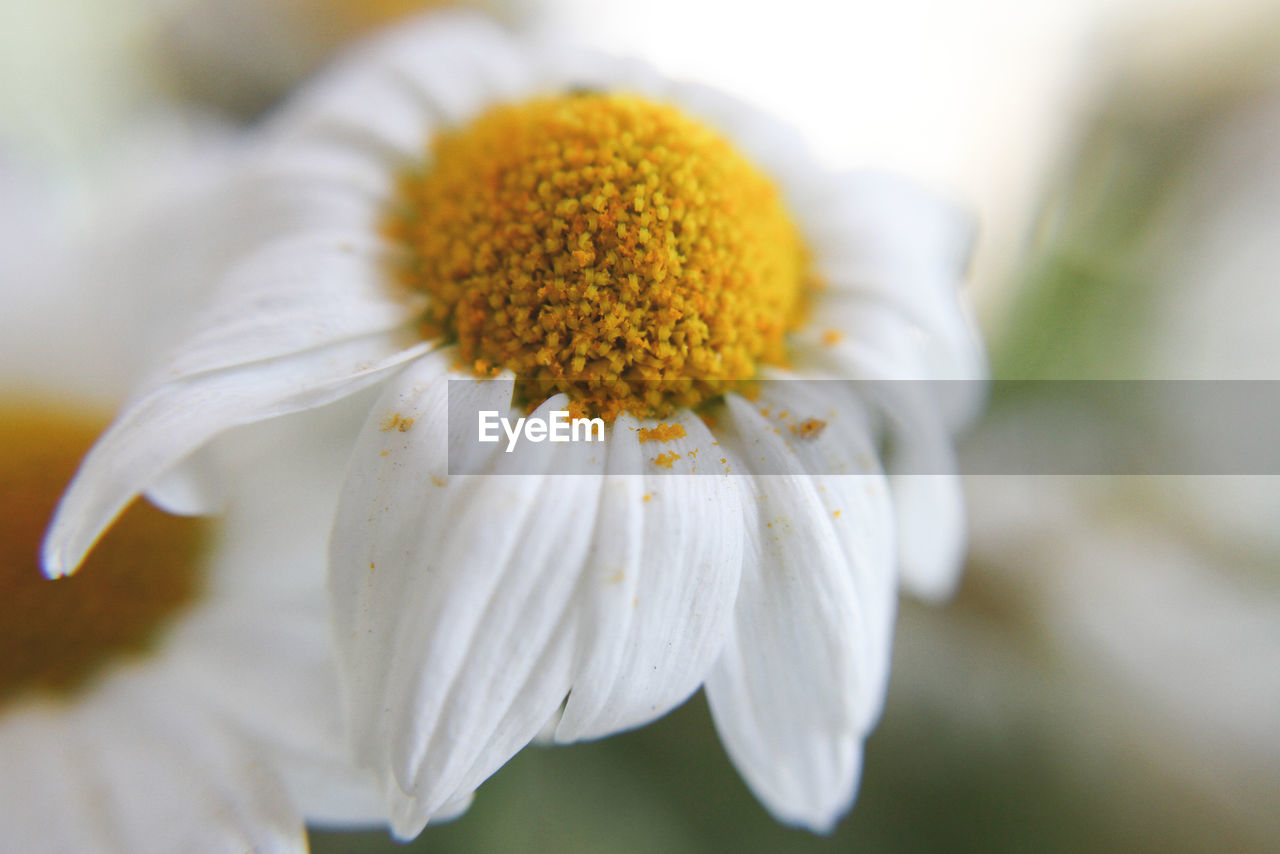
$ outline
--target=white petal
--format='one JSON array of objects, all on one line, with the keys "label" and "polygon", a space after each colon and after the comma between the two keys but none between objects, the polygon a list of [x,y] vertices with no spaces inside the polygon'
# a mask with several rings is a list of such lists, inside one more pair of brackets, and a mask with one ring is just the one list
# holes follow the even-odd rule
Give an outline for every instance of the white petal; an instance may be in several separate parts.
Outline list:
[{"label": "white petal", "polygon": [[265,140],[263,149],[246,168],[249,178],[244,184],[278,182],[286,186],[299,185],[321,185],[381,204],[388,204],[394,189],[396,175],[383,158],[338,140],[285,138]]},{"label": "white petal", "polygon": [[577,666],[572,690],[555,735],[558,742],[598,737],[649,722],[684,701],[700,685],[720,649],[729,626],[741,567],[743,500],[737,480],[718,475],[642,474],[645,456],[674,452],[682,461],[702,459],[711,467],[720,456],[713,437],[699,418],[686,410],[668,421],[684,425],[687,437],[665,443],[639,444],[634,420],[626,416],[615,422],[610,433],[606,469],[611,474],[603,486],[594,539],[581,582],[582,617]]},{"label": "white petal", "polygon": [[270,361],[195,376],[159,388],[129,406],[87,455],[55,514],[42,551],[44,571],[53,578],[74,571],[99,536],[130,501],[158,477],[212,437],[231,427],[329,403],[383,378],[389,372],[430,349],[427,343],[402,349],[392,336],[378,335]]},{"label": "white petal", "polygon": [[384,247],[375,237],[353,237],[350,233],[329,231],[280,240],[237,266],[221,284],[215,304],[194,324],[197,330],[165,364],[157,382],[166,382],[200,373],[293,354],[382,332],[390,332],[418,318],[425,300],[397,291],[388,270]]},{"label": "white petal", "polygon": [[435,822],[441,822],[453,820],[459,817],[469,809],[474,799],[474,794],[469,794],[448,803],[435,814],[432,819]]},{"label": "white petal", "polygon": [[[369,244],[385,256],[382,228],[389,209],[385,196],[352,188],[340,180],[345,174],[335,169],[332,175],[294,177],[268,173],[250,168],[239,174],[230,189],[226,203],[227,215],[237,221],[232,226],[237,260],[244,259],[280,240],[335,235],[330,247],[322,246],[321,251],[333,252],[332,246]],[[301,159],[310,153],[310,149],[293,145],[293,156]],[[395,173],[384,167],[388,181]]]},{"label": "white petal", "polygon": [[[861,771],[863,737],[851,730],[819,728],[806,721],[797,721],[794,706],[805,700],[789,697],[762,683],[765,678],[754,672],[759,666],[755,658],[760,646],[756,643],[742,643],[734,636],[726,645],[725,651],[708,680],[707,695],[718,733],[733,763],[755,795],[778,820],[825,834],[853,804]],[[809,662],[811,679],[823,678],[816,663]]]},{"label": "white petal", "polygon": [[829,193],[830,177],[817,166],[816,159],[803,137],[796,130],[733,96],[702,84],[685,81],[672,89],[671,98],[692,115],[724,133],[741,152],[773,179],[793,215],[802,228],[806,225],[806,214],[824,209],[823,200]]},{"label": "white petal", "polygon": [[[913,382],[921,387],[918,393],[930,395],[947,432],[957,432],[973,422],[985,399],[987,368],[975,328],[966,322],[955,327],[964,340],[948,342],[922,328],[894,306],[856,294],[829,290],[819,292],[814,301],[813,316],[823,320],[794,333],[790,339],[793,362],[797,371],[813,371],[841,378],[879,383]],[[831,332],[836,333],[836,341],[828,339]]]},{"label": "white petal", "polygon": [[[909,347],[893,356],[894,336],[887,336],[879,341],[870,334],[863,339],[851,338],[826,347],[812,343],[802,351],[804,367],[823,369],[858,382],[854,386],[880,410],[892,447],[887,459],[898,533],[899,567],[904,588],[933,602],[948,597],[958,583],[966,544],[963,499],[951,433],[952,419],[974,409],[980,400],[984,385],[977,381],[933,381]],[[891,318],[886,318],[886,325],[892,329]]]},{"label": "white petal", "polygon": [[943,308],[950,309],[968,261],[974,230],[971,219],[937,197],[903,179],[884,173],[859,172],[828,179],[826,203],[798,215],[811,217],[803,229],[824,280],[830,286],[876,297],[902,308],[924,326],[932,327],[934,320],[948,326]]},{"label": "white petal", "polygon": [[[481,15],[463,13],[428,15],[419,22],[394,30],[382,44],[372,46],[370,57],[390,79],[403,86],[439,124],[456,125],[466,121],[494,103],[513,100],[532,94],[537,86],[527,53],[506,31]],[[417,150],[423,150],[425,138]]]},{"label": "white petal", "polygon": [[[780,381],[766,385],[760,402],[770,414],[767,418],[755,406],[737,395],[728,396],[726,425],[717,432],[736,458],[752,473],[757,510],[735,621],[741,631],[748,613],[747,571],[754,566],[757,585],[791,585],[758,599],[759,621],[781,620],[781,632],[789,620],[799,620],[814,636],[791,630],[792,640],[810,651],[830,642],[834,652],[820,657],[826,670],[847,694],[834,696],[842,703],[828,714],[814,706],[813,711],[831,720],[846,721],[851,707],[860,726],[869,727],[878,716],[887,682],[896,584],[893,516],[887,484],[873,453],[872,431],[866,411],[853,395],[835,396],[839,389]],[[790,430],[792,424],[815,419],[826,425],[814,436]],[[815,613],[798,616],[783,596],[792,597],[796,610],[816,609]],[[778,654],[796,654],[795,648]]]},{"label": "white petal", "polygon": [[[856,784],[862,740],[881,710],[887,676],[894,597],[893,527],[884,479],[874,467],[869,423],[853,401],[822,402],[800,384],[775,384],[768,390],[771,413],[783,405],[794,418],[827,421],[820,433],[803,438],[784,423],[770,423],[751,403],[730,394],[727,423],[717,431],[738,465],[752,469],[758,507],[739,592],[734,635],[706,683],[713,715],[734,761],[755,792],[781,820],[825,831],[850,804]],[[862,468],[866,474],[833,474]]]},{"label": "white petal", "polygon": [[395,85],[385,69],[367,57],[364,62],[346,62],[334,66],[317,78],[278,114],[267,132],[282,142],[297,143],[336,142],[374,158],[392,171],[419,156],[424,151],[436,123],[404,87]]},{"label": "white petal", "polygon": [[[893,338],[893,351],[913,350],[912,360],[922,364],[925,379],[979,380],[987,376],[986,359],[968,303],[959,292],[972,229],[964,218],[928,194],[887,176],[864,174],[829,182],[827,199],[809,205],[808,211],[822,219],[806,229],[819,275],[828,287],[817,294],[813,315],[851,341],[869,335],[878,343]],[[948,416],[955,427],[973,417],[982,396],[979,390],[964,408]],[[902,365],[894,365],[893,378],[904,378]],[[899,316],[897,322],[881,322],[892,313]]]},{"label": "white petal", "polygon": [[[456,356],[444,351],[413,366],[390,385],[358,442],[333,537],[332,585],[341,659],[358,755],[384,779],[397,834],[413,835],[447,803],[461,797],[536,735],[568,693],[573,636],[570,605],[593,525],[600,478],[550,475],[495,443],[492,475],[448,475],[447,364]],[[489,408],[511,413],[501,384],[465,380],[464,392],[486,402],[470,409]],[[398,414],[406,431],[384,429],[384,411]]]},{"label": "white petal", "polygon": [[541,33],[531,56],[536,77],[545,89],[552,91],[596,90],[607,92],[634,92],[662,101],[670,101],[675,85],[650,64],[637,58],[616,56],[567,44],[561,35],[556,33]]}]

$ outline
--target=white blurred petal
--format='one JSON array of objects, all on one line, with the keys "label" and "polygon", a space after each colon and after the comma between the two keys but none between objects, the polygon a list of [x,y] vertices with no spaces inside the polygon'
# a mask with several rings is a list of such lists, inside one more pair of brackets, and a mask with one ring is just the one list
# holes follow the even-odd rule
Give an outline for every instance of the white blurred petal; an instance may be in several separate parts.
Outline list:
[{"label": "white blurred petal", "polygon": [[[0,724],[0,762],[5,770],[0,776],[0,821],[6,844],[16,851],[89,851],[110,832],[109,817],[87,808],[93,803],[93,793],[84,794],[84,757],[81,745],[66,738],[63,717],[55,707],[39,704],[9,708]],[[39,805],[58,805],[56,817]]]},{"label": "white blurred petal", "polygon": [[5,773],[0,776],[0,815],[6,844],[23,851],[96,851],[141,854],[181,851],[216,854],[247,851],[300,854],[306,850],[302,821],[280,781],[254,745],[230,734],[221,719],[142,668],[114,675],[75,705],[32,703],[9,709],[0,725],[0,753],[5,761]]}]

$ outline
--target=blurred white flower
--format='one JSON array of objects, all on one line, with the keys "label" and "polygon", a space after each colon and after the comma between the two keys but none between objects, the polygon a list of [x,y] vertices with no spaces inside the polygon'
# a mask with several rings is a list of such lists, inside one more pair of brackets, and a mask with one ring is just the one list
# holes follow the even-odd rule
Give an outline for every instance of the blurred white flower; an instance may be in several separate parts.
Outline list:
[{"label": "blurred white flower", "polygon": [[[1201,476],[1141,478],[974,478],[967,492],[974,511],[972,580],[979,596],[1006,600],[1016,623],[992,621],[994,632],[1017,630],[1020,648],[1033,633],[1055,666],[1038,670],[1039,690],[1070,704],[1072,721],[1047,732],[1065,755],[1088,766],[1103,784],[1114,784],[1118,764],[1146,783],[1151,769],[1265,851],[1274,849],[1280,830],[1275,806],[1280,778],[1280,544],[1276,527],[1280,482],[1273,476]],[[1275,8],[1262,16],[1218,22],[1212,37],[1178,17],[1144,32],[1144,47],[1117,76],[1072,172],[1066,176],[1041,251],[1048,274],[1027,302],[1042,309],[1023,317],[1007,368],[1041,376],[1094,376],[1159,379],[1165,393],[1134,397],[1123,416],[1151,424],[1192,452],[1224,439],[1203,429],[1213,417],[1186,404],[1209,399],[1198,383],[1277,378],[1277,229],[1280,225],[1280,121]],[[1005,411],[1015,418],[1036,406],[1010,398]],[[970,711],[989,718],[989,703]]]},{"label": "blurred white flower", "polygon": [[[1214,528],[1193,516],[1170,513],[1160,500],[1165,481],[1184,480],[1232,503],[1215,478],[1040,478],[974,478],[966,493],[975,507],[972,562],[976,586],[1032,627],[1031,637],[1018,635],[1018,653],[1040,682],[1021,686],[1007,672],[988,681],[1006,683],[1005,708],[994,710],[990,694],[977,704],[957,693],[950,695],[950,713],[980,715],[984,723],[1017,715],[1016,691],[1033,691],[1068,711],[1051,721],[1045,739],[1064,755],[1083,765],[1084,785],[1126,786],[1115,777],[1120,769],[1145,782],[1153,767],[1191,802],[1199,801],[1268,848],[1280,832],[1273,807],[1280,773],[1280,721],[1274,713],[1280,700],[1280,593],[1274,555],[1216,541]],[[987,638],[1017,628],[1007,623],[982,629]],[[914,681],[928,686],[928,669]]]},{"label": "blurred white flower", "polygon": [[[957,481],[894,472],[913,450],[949,460],[949,429],[965,415],[920,398],[921,448],[905,433],[886,477],[877,454],[879,406],[842,389],[826,398],[799,383],[767,383],[752,402],[715,384],[748,374],[876,380],[980,379],[983,355],[957,290],[969,237],[965,221],[921,192],[881,175],[832,176],[813,167],[805,149],[771,121],[712,91],[659,78],[646,67],[553,45],[518,41],[478,18],[431,16],[367,46],[279,116],[239,179],[239,221],[260,245],[227,273],[195,334],[155,375],[88,457],[45,542],[48,573],[72,572],[108,522],[142,489],[171,509],[205,512],[212,503],[199,474],[180,464],[193,453],[232,459],[221,436],[233,427],[328,405],[375,385],[382,389],[362,428],[351,425],[352,452],[332,537],[331,580],[345,686],[359,758],[379,775],[398,835],[414,835],[431,819],[465,808],[473,790],[547,725],[560,743],[606,735],[662,716],[703,684],[728,752],[757,795],[782,821],[828,829],[853,801],[863,744],[883,701],[898,571],[915,590],[942,596],[953,585],[964,541]],[[476,381],[472,363],[558,384],[538,413],[578,404],[614,414],[604,448],[574,456],[583,476],[552,476],[535,452],[487,455],[482,476],[449,475],[446,381],[464,378],[466,402],[510,413],[511,385]],[[656,402],[635,376],[697,381]],[[401,277],[434,265],[451,271],[404,288]],[[460,195],[437,197],[436,174],[462,180]],[[690,407],[722,397],[710,428]],[[502,157],[519,150],[546,152],[514,163]],[[824,286],[802,288],[807,263]]]},{"label": "blurred white flower", "polygon": [[[263,467],[223,525],[193,523],[138,505],[106,536],[94,567],[68,584],[43,579],[36,558],[45,523],[79,458],[108,416],[111,393],[126,386],[135,365],[121,354],[118,337],[142,343],[133,315],[155,308],[145,275],[129,279],[95,250],[79,254],[44,183],[5,170],[2,220],[27,224],[24,233],[6,228],[0,253],[0,597],[0,848],[16,851],[305,851],[304,821],[373,823],[379,819],[372,784],[354,769],[345,746],[325,594],[323,548],[306,548],[326,532],[333,503],[306,470]],[[201,168],[161,169],[182,159],[154,151],[151,165],[193,190],[209,177],[210,156],[200,155]],[[173,323],[192,296],[179,275],[166,303],[171,314],[150,320]],[[112,215],[148,206],[127,195],[112,200]],[[172,210],[148,214],[182,233]],[[77,258],[55,272],[49,258]]]}]

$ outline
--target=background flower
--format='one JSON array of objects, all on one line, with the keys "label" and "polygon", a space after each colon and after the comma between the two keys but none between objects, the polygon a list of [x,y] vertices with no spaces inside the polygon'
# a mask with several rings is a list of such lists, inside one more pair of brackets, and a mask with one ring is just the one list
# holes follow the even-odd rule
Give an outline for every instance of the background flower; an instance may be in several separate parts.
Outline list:
[{"label": "background flower", "polygon": [[[139,352],[121,351],[120,335],[140,351],[166,336],[146,323],[174,324],[189,309],[191,274],[153,283],[141,241],[134,244],[126,277],[114,246],[85,247],[70,239],[65,210],[46,184],[6,172],[3,220],[10,225],[0,246],[0,399],[4,433],[6,604],[18,611],[5,616],[5,682],[0,701],[0,839],[5,847],[27,851],[305,850],[304,816],[323,823],[377,822],[370,784],[352,768],[345,747],[327,619],[323,549],[299,550],[293,534],[322,542],[332,507],[314,500],[317,484],[304,485],[315,468],[262,470],[223,524],[206,530],[202,549],[191,543],[190,524],[146,507],[132,510],[122,531],[109,535],[100,580],[70,587],[41,579],[33,550],[55,499],[89,440],[109,415],[108,400],[128,384]],[[195,150],[179,145],[164,163],[153,156],[148,166],[167,173],[170,205],[204,197],[225,139]],[[142,647],[135,642],[89,669],[90,641],[114,651],[127,615],[184,576],[192,581]],[[170,208],[163,217],[144,193],[107,197],[115,213],[167,224],[167,237],[180,236],[197,268],[209,260]],[[284,478],[304,489],[289,502]],[[134,233],[124,225],[106,238]]]}]

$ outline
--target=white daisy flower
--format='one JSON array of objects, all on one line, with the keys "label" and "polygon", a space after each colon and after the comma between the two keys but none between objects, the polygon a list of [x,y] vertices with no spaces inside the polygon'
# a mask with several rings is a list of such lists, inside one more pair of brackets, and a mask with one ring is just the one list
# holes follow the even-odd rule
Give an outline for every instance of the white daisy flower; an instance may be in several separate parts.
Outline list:
[{"label": "white daisy flower", "polygon": [[[304,544],[323,539],[333,503],[315,483],[301,491],[304,473],[281,468],[263,475],[223,526],[176,519],[137,502],[109,533],[82,576],[56,583],[41,576],[37,560],[41,537],[63,487],[110,412],[84,397],[87,380],[112,388],[130,368],[106,339],[134,329],[109,322],[123,306],[138,308],[147,291],[115,278],[47,278],[28,261],[69,255],[48,196],[34,188],[31,195],[5,194],[0,219],[16,226],[19,212],[30,220],[23,242],[0,245],[0,513],[0,849],[29,852],[305,851],[304,817],[336,823],[377,821],[379,809],[370,780],[355,771],[345,744],[324,587],[325,551]],[[277,480],[286,482],[277,509],[253,497]],[[11,192],[26,183],[0,176]]]},{"label": "white daisy flower", "polygon": [[[277,117],[244,174],[243,222],[261,241],[223,280],[202,325],[104,435],[64,499],[43,551],[49,574],[70,573],[118,511],[140,490],[182,511],[209,510],[210,498],[183,459],[217,451],[228,428],[325,405],[374,385],[382,391],[354,442],[331,541],[331,584],[344,685],[359,760],[378,773],[398,836],[413,836],[430,820],[464,807],[476,787],[544,728],[557,743],[599,737],[658,718],[704,684],[723,741],[749,786],[781,821],[829,829],[854,799],[863,740],[876,720],[884,693],[897,579],[939,596],[953,583],[964,536],[955,478],[884,475],[877,458],[877,422],[909,415],[918,432],[897,437],[897,462],[920,471],[917,454],[948,460],[949,430],[963,415],[918,394],[884,396],[882,403],[795,383],[767,383],[752,401],[731,390],[732,379],[821,375],[866,380],[975,379],[983,374],[981,351],[956,289],[969,229],[943,205],[884,176],[824,174],[785,130],[740,104],[697,86],[665,80],[643,65],[515,38],[473,17],[434,16],[366,46]],[[571,405],[610,420],[605,446],[571,446],[578,477],[552,474],[537,451],[484,451],[483,476],[449,475],[448,379],[469,405],[512,413],[512,383],[476,382],[477,372],[552,386],[536,415]]]}]

